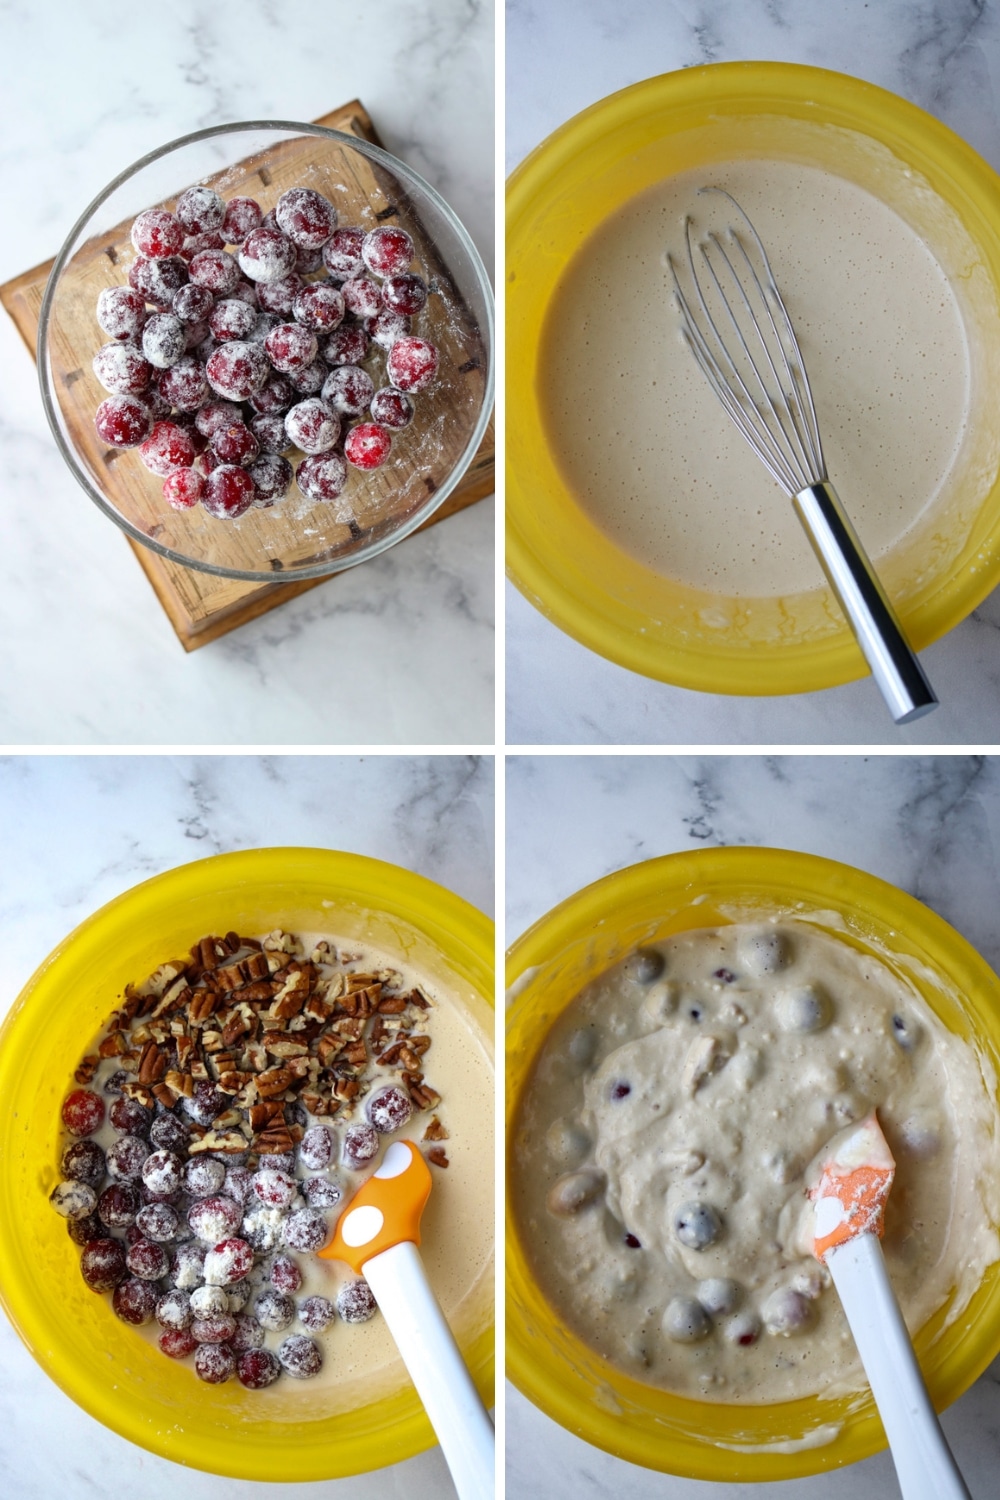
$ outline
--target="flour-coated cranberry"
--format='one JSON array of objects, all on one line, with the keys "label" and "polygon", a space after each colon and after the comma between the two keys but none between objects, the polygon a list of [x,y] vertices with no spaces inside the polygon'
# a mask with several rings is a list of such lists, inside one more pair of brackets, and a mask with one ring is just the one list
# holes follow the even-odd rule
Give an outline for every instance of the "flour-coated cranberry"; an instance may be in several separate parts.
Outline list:
[{"label": "flour-coated cranberry", "polygon": [[283,415],[278,414],[260,414],[251,419],[250,426],[264,454],[280,454],[291,445],[285,430]]},{"label": "flour-coated cranberry", "polygon": [[112,1301],[114,1312],[119,1319],[134,1326],[141,1326],[152,1320],[159,1294],[152,1282],[134,1276],[120,1282],[115,1288]]},{"label": "flour-coated cranberry", "polygon": [[302,396],[311,396],[319,394],[329,372],[329,368],[321,358],[317,357],[311,363],[300,369],[290,372],[288,377],[296,392]]},{"label": "flour-coated cranberry", "polygon": [[259,204],[250,197],[238,196],[231,198],[228,202],[220,229],[220,233],[227,244],[241,244],[251,232],[260,226],[262,214]]},{"label": "flour-coated cranberry", "polygon": [[323,1332],[336,1317],[336,1308],[327,1298],[316,1295],[303,1299],[298,1305],[298,1320],[313,1333]]},{"label": "flour-coated cranberry", "polygon": [[409,425],[413,418],[415,409],[413,403],[407,395],[390,387],[383,387],[373,394],[370,404],[370,413],[373,420],[381,426],[392,431],[402,430]]},{"label": "flour-coated cranberry", "polygon": [[304,1181],[302,1190],[309,1207],[315,1209],[329,1209],[335,1207],[340,1201],[342,1197],[342,1189],[337,1181],[318,1175]]},{"label": "flour-coated cranberry", "polygon": [[147,405],[134,396],[116,395],[110,396],[99,405],[95,414],[95,427],[101,439],[110,446],[125,448],[138,446],[148,435],[152,426],[152,417]]},{"label": "flour-coated cranberry", "polygon": [[146,1157],[141,1170],[142,1180],[145,1186],[158,1197],[173,1194],[182,1184],[184,1165],[179,1156],[172,1152],[164,1150],[157,1150]]},{"label": "flour-coated cranberry", "polygon": [[345,1323],[354,1324],[364,1322],[371,1318],[377,1310],[377,1303],[366,1280],[360,1279],[342,1285],[336,1296],[336,1309]]},{"label": "flour-coated cranberry", "polygon": [[303,187],[293,187],[281,195],[275,207],[275,216],[279,228],[295,245],[307,249],[319,249],[328,241],[336,226],[337,214],[332,204],[315,190]]},{"label": "flour-coated cranberry", "polygon": [[298,1265],[290,1256],[283,1254],[277,1254],[272,1262],[269,1275],[271,1285],[281,1292],[286,1293],[293,1293],[299,1290],[302,1284],[302,1274]]},{"label": "flour-coated cranberry", "polygon": [[96,1212],[78,1220],[69,1219],[65,1221],[68,1235],[73,1242],[82,1248],[90,1241],[104,1237],[105,1233],[105,1227]]},{"label": "flour-coated cranberry", "polygon": [[352,324],[340,327],[323,342],[321,353],[326,362],[332,366],[357,365],[363,361],[369,351],[369,338],[362,327]]},{"label": "flour-coated cranberry", "polygon": [[218,301],[213,308],[209,321],[209,327],[212,335],[219,343],[235,339],[244,340],[249,338],[257,323],[257,310],[235,296]]},{"label": "flour-coated cranberry", "polygon": [[195,414],[195,427],[204,437],[209,438],[220,428],[242,419],[242,408],[234,402],[210,400],[203,404]]},{"label": "flour-coated cranberry", "polygon": [[139,348],[133,344],[112,341],[100,348],[92,361],[94,373],[105,390],[116,395],[141,395],[148,385],[153,374],[153,367],[144,357]]},{"label": "flour-coated cranberry", "polygon": [[223,1194],[241,1206],[245,1204],[251,1192],[251,1186],[253,1174],[247,1167],[236,1164],[226,1166]]},{"label": "flour-coated cranberry", "polygon": [[122,1094],[124,1084],[132,1081],[132,1075],[121,1068],[111,1073],[104,1083],[104,1093],[110,1096],[116,1096]]},{"label": "flour-coated cranberry", "polygon": [[308,498],[318,501],[334,501],[341,495],[346,484],[347,474],[346,466],[339,454],[332,450],[326,453],[308,456],[297,466],[296,477],[298,487]]},{"label": "flour-coated cranberry", "polygon": [[233,299],[241,301],[259,313],[259,304],[256,286],[241,275],[231,295]]},{"label": "flour-coated cranberry", "polygon": [[[228,1295],[222,1285],[206,1285],[193,1289],[190,1294],[190,1306],[193,1318],[204,1319],[228,1313],[229,1307]],[[208,1255],[206,1251],[206,1263]]]},{"label": "flour-coated cranberry", "polygon": [[220,346],[216,340],[209,335],[191,351],[200,362],[205,366],[207,366],[208,361]]},{"label": "flour-coated cranberry", "polygon": [[188,272],[191,281],[206,288],[216,296],[226,297],[232,294],[240,281],[239,268],[234,257],[224,250],[218,249],[205,249],[195,255],[189,263]]},{"label": "flour-coated cranberry", "polygon": [[256,283],[273,283],[289,275],[294,268],[296,259],[296,247],[279,229],[262,223],[261,227],[251,232],[243,242],[238,254],[239,266],[247,277]]},{"label": "flour-coated cranberry", "polygon": [[152,1145],[157,1148],[181,1152],[185,1149],[189,1138],[188,1127],[172,1113],[168,1111],[157,1116],[150,1127],[149,1134]]},{"label": "flour-coated cranberry", "polygon": [[210,440],[211,449],[223,464],[249,465],[259,454],[259,445],[255,436],[243,422],[239,421],[217,430]]},{"label": "flour-coated cranberry", "polygon": [[109,1237],[93,1239],[84,1246],[80,1262],[81,1273],[86,1284],[95,1292],[110,1292],[126,1278],[127,1271],[124,1245],[119,1240]]},{"label": "flour-coated cranberry", "polygon": [[163,1353],[171,1358],[179,1359],[188,1356],[198,1348],[198,1343],[189,1329],[179,1329],[167,1328],[158,1337],[158,1346]]},{"label": "flour-coated cranberry", "polygon": [[253,1312],[258,1322],[262,1327],[271,1331],[280,1331],[290,1325],[295,1315],[295,1306],[291,1297],[272,1286],[263,1288],[253,1300]]},{"label": "flour-coated cranberry", "polygon": [[135,340],[139,335],[147,316],[144,298],[130,287],[112,286],[102,290],[97,301],[97,321],[108,337],[118,340]]},{"label": "flour-coated cranberry", "polygon": [[215,251],[224,249],[224,242],[221,235],[218,231],[211,231],[199,234],[186,236],[180,255],[187,264],[197,255],[207,250]]},{"label": "flour-coated cranberry", "polygon": [[171,311],[186,324],[190,325],[200,323],[208,319],[214,304],[213,295],[207,287],[189,282],[178,289],[172,300]]},{"label": "flour-coated cranberry", "polygon": [[196,1373],[201,1380],[214,1384],[224,1383],[233,1375],[236,1365],[236,1359],[231,1348],[225,1343],[217,1344],[205,1343],[199,1345],[195,1353],[194,1364]]},{"label": "flour-coated cranberry", "polygon": [[71,1136],[91,1136],[103,1123],[103,1100],[90,1089],[73,1089],[72,1094],[66,1094],[61,1111],[64,1126]]},{"label": "flour-coated cranberry", "polygon": [[360,273],[363,267],[362,249],[366,231],[355,227],[342,227],[336,229],[323,247],[322,255],[324,264],[331,276],[343,280],[349,279]]},{"label": "flour-coated cranberry", "polygon": [[393,277],[406,272],[413,258],[413,242],[408,233],[397,227],[382,225],[366,233],[362,247],[362,257],[367,267],[377,275],[383,277]]},{"label": "flour-coated cranberry", "polygon": [[106,1163],[108,1174],[117,1181],[134,1181],[140,1178],[143,1166],[149,1151],[148,1143],[138,1136],[126,1134],[115,1140],[106,1152]]},{"label": "flour-coated cranberry", "polygon": [[137,1100],[121,1095],[111,1103],[108,1113],[109,1121],[116,1131],[125,1134],[147,1137],[149,1133],[151,1118],[150,1112]]},{"label": "flour-coated cranberry", "polygon": [[73,1220],[81,1220],[89,1217],[96,1208],[97,1196],[92,1186],[76,1179],[69,1179],[57,1184],[49,1196],[49,1201],[58,1213],[65,1218]]},{"label": "flour-coated cranberry", "polygon": [[330,1230],[325,1215],[317,1209],[303,1208],[290,1213],[282,1225],[282,1239],[287,1248],[305,1252],[317,1251],[327,1243],[330,1237]]},{"label": "flour-coated cranberry", "polygon": [[97,1212],[102,1222],[109,1228],[123,1228],[133,1223],[142,1205],[140,1192],[134,1182],[116,1182],[102,1192],[97,1202]]},{"label": "flour-coated cranberry", "polygon": [[186,262],[177,257],[161,260],[152,260],[140,255],[128,269],[128,284],[148,302],[161,311],[170,310],[175,294],[188,279]]},{"label": "flour-coated cranberry", "polygon": [[327,377],[322,388],[322,397],[335,411],[344,416],[357,417],[367,411],[374,392],[374,383],[366,371],[356,366],[346,365],[334,368]]},{"label": "flour-coated cranberry", "polygon": [[225,1181],[226,1170],[222,1163],[211,1157],[194,1156],[186,1162],[184,1169],[185,1186],[194,1198],[206,1198],[219,1193]]},{"label": "flour-coated cranberry", "polygon": [[210,1081],[204,1080],[196,1084],[192,1095],[183,1097],[180,1102],[183,1109],[197,1124],[210,1125],[217,1115],[229,1106],[231,1099]]},{"label": "flour-coated cranberry", "polygon": [[295,323],[283,323],[271,330],[264,342],[266,353],[273,367],[286,375],[302,369],[316,359],[317,345],[315,334],[309,329]]},{"label": "flour-coated cranberry", "polygon": [[381,288],[370,276],[360,275],[345,282],[341,289],[345,304],[347,310],[359,319],[366,319],[375,315],[383,307]]},{"label": "flour-coated cranberry", "polygon": [[61,1160],[61,1171],[64,1178],[80,1181],[94,1187],[100,1187],[105,1173],[105,1153],[98,1143],[89,1139],[80,1139],[70,1144],[63,1153]]},{"label": "flour-coated cranberry", "polygon": [[375,1159],[380,1147],[379,1132],[371,1125],[359,1123],[350,1125],[345,1133],[343,1145],[343,1163],[353,1170],[359,1170]]},{"label": "flour-coated cranberry", "polygon": [[413,316],[420,312],[426,303],[428,292],[427,283],[420,277],[410,272],[388,277],[382,287],[382,296],[386,307],[406,316]]},{"label": "flour-coated cranberry", "polygon": [[248,472],[254,483],[256,491],[256,499],[255,504],[257,508],[269,508],[286,494],[291,484],[294,472],[290,463],[278,453],[266,452],[248,466]]},{"label": "flour-coated cranberry", "polygon": [[410,334],[410,318],[391,309],[383,308],[372,317],[364,320],[364,327],[373,343],[388,351],[401,338]]},{"label": "flour-coated cranberry", "polygon": [[225,1287],[240,1281],[251,1272],[254,1262],[254,1250],[247,1242],[237,1237],[221,1240],[206,1254],[205,1267],[206,1284]]},{"label": "flour-coated cranberry", "polygon": [[184,228],[175,215],[163,209],[150,209],[139,214],[132,225],[131,240],[134,247],[143,256],[160,259],[177,255],[181,250],[185,235]]},{"label": "flour-coated cranberry", "polygon": [[235,1321],[231,1314],[220,1313],[206,1317],[194,1319],[191,1325],[191,1331],[199,1344],[219,1345],[228,1343],[235,1332]]},{"label": "flour-coated cranberry", "polygon": [[294,387],[286,376],[275,373],[250,399],[250,404],[258,414],[282,413],[295,403],[297,394]]},{"label": "flour-coated cranberry", "polygon": [[262,311],[288,316],[292,314],[295,299],[305,284],[297,272],[293,271],[273,283],[258,283],[258,304]]},{"label": "flour-coated cranberry", "polygon": [[331,332],[339,326],[345,314],[345,304],[342,294],[331,283],[322,281],[311,283],[303,287],[294,298],[292,309],[295,319],[319,334]]},{"label": "flour-coated cranberry", "polygon": [[175,1237],[179,1224],[177,1212],[173,1207],[164,1202],[146,1204],[137,1214],[135,1226],[146,1239],[159,1243],[167,1243]]},{"label": "flour-coated cranberry", "polygon": [[194,1202],[189,1211],[188,1221],[196,1236],[211,1246],[218,1243],[236,1230],[241,1218],[240,1208],[233,1200],[220,1196],[214,1196]]},{"label": "flour-coated cranberry", "polygon": [[265,1332],[261,1324],[252,1315],[245,1313],[237,1313],[234,1319],[236,1326],[231,1342],[232,1348],[238,1352],[263,1348],[265,1340]]},{"label": "flour-coated cranberry", "polygon": [[187,337],[187,326],[172,312],[155,312],[146,322],[142,335],[142,349],[145,357],[156,369],[165,369],[176,363],[185,352]]},{"label": "flour-coated cranberry", "polygon": [[412,1114],[412,1102],[407,1094],[397,1085],[388,1085],[370,1094],[366,1102],[365,1112],[369,1122],[380,1134],[393,1133],[406,1125]]},{"label": "flour-coated cranberry", "polygon": [[344,443],[344,452],[346,460],[355,467],[368,471],[380,467],[388,458],[391,447],[391,437],[387,431],[374,423],[360,423],[351,430]]},{"label": "flour-coated cranberry", "polygon": [[283,1153],[269,1153],[262,1160],[262,1165],[274,1170],[294,1175],[295,1165],[295,1150]]},{"label": "flour-coated cranberry", "polygon": [[166,1252],[161,1244],[150,1240],[140,1238],[127,1249],[126,1264],[132,1275],[147,1281],[157,1281],[167,1274],[169,1267],[169,1260]]},{"label": "flour-coated cranberry", "polygon": [[208,380],[214,391],[226,399],[239,402],[245,401],[266,382],[270,373],[267,357],[262,346],[252,342],[233,340],[218,347],[207,361],[206,372]]},{"label": "flour-coated cranberry", "polygon": [[199,234],[220,230],[226,215],[226,203],[212,188],[202,185],[195,185],[185,190],[176,201],[175,210],[176,216],[188,234]]},{"label": "flour-coated cranberry", "polygon": [[340,435],[340,420],[335,410],[325,401],[318,397],[310,397],[291,407],[284,419],[286,432],[289,440],[307,454],[316,454],[326,452],[333,448]]},{"label": "flour-coated cranberry", "polygon": [[295,268],[296,272],[304,276],[323,269],[322,249],[307,249],[297,245]]},{"label": "flour-coated cranberry", "polygon": [[303,1335],[291,1335],[282,1342],[277,1351],[277,1356],[285,1372],[290,1376],[297,1379],[307,1379],[316,1376],[322,1367],[322,1354],[317,1344],[311,1339]]},{"label": "flour-coated cranberry", "polygon": [[333,1131],[324,1125],[318,1124],[312,1126],[305,1132],[299,1145],[299,1156],[303,1164],[312,1171],[320,1171],[329,1165],[333,1158],[336,1139]]},{"label": "flour-coated cranberry", "polygon": [[190,467],[194,463],[195,451],[191,438],[184,428],[172,421],[160,421],[154,425],[151,435],[140,447],[140,456],[144,465],[153,473],[163,478],[178,469]]},{"label": "flour-coated cranberry", "polygon": [[284,1172],[263,1166],[253,1177],[251,1186],[255,1196],[265,1207],[282,1209],[290,1204],[295,1194],[297,1186],[295,1179]]},{"label": "flour-coated cranberry", "polygon": [[204,1262],[207,1252],[207,1245],[193,1239],[179,1243],[174,1254],[174,1259],[170,1277],[171,1285],[185,1291],[190,1291],[201,1285],[203,1281]]},{"label": "flour-coated cranberry", "polygon": [[185,338],[184,357],[188,356],[198,349],[200,345],[210,340],[215,346],[215,341],[211,339],[210,331],[207,321],[202,321],[195,323],[185,323]]},{"label": "flour-coated cranberry", "polygon": [[281,315],[258,310],[256,323],[250,337],[250,341],[263,345],[268,334],[285,319]]},{"label": "flour-coated cranberry", "polygon": [[403,337],[395,343],[389,353],[386,370],[391,383],[398,389],[408,392],[416,392],[424,389],[432,383],[438,368],[438,351],[433,344],[415,337]]},{"label": "flour-coated cranberry", "polygon": [[281,1366],[277,1357],[269,1350],[262,1348],[255,1350],[249,1350],[240,1354],[237,1363],[237,1376],[243,1386],[253,1390],[262,1389],[272,1384],[281,1375]]}]

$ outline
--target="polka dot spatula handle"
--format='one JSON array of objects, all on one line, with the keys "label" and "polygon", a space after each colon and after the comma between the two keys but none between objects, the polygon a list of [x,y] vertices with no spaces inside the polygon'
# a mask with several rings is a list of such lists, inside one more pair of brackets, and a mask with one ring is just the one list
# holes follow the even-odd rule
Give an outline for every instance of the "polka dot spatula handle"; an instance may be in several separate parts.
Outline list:
[{"label": "polka dot spatula handle", "polygon": [[323,1258],[344,1261],[367,1281],[397,1345],[439,1441],[460,1500],[492,1500],[494,1490],[495,1440],[493,1426],[428,1281],[419,1252],[421,1215],[432,1188],[431,1173],[419,1149],[405,1139],[390,1145],[379,1168],[365,1183],[341,1215],[331,1244],[319,1253]]}]

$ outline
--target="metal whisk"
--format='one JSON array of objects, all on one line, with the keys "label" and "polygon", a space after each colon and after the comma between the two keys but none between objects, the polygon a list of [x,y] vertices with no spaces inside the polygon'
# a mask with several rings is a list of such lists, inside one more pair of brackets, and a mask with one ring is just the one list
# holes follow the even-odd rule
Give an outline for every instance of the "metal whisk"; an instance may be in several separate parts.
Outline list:
[{"label": "metal whisk", "polygon": [[744,210],[724,188],[706,187],[699,191],[726,197],[742,221],[741,229],[730,225],[722,236],[710,231],[698,246],[700,260],[697,266],[690,217],[685,222],[688,272],[694,289],[694,305],[682,287],[672,254],[667,255],[686,341],[719,400],[765,467],[791,500],[896,723],[906,723],[932,710],[938,701],[826,473],[817,416],[800,346],[761,239]]}]

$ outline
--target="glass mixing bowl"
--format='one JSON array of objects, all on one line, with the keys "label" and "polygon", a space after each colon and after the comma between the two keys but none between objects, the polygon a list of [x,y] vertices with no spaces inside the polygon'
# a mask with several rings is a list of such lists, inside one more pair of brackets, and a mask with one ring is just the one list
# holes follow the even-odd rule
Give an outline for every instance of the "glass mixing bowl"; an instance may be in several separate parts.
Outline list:
[{"label": "glass mixing bowl", "polygon": [[[113,179],[81,215],[54,263],[42,305],[37,350],[43,404],[58,446],[75,477],[96,505],[134,540],[177,563],[214,574],[247,580],[288,581],[326,576],[376,555],[418,528],[447,499],[472,461],[489,421],[493,394],[493,322],[491,289],[482,262],[466,230],[440,196],[405,164],[365,141],[319,125],[279,121],[218,125],[181,138],[150,153]],[[413,333],[436,344],[441,359],[435,384],[415,397],[416,415],[408,428],[395,434],[389,461],[373,473],[350,469],[345,495],[358,497],[357,523],[337,522],[329,505],[307,501],[294,482],[283,500],[269,509],[252,509],[237,520],[216,520],[202,508],[174,512],[162,497],[162,481],[145,469],[136,449],[108,449],[94,430],[94,411],[107,394],[92,371],[92,359],[106,339],[95,318],[96,299],[103,288],[127,284],[127,268],[134,256],[129,233],[136,213],[153,206],[172,209],[178,194],[191,185],[208,182],[225,198],[250,195],[266,213],[288,187],[311,186],[333,201],[341,224],[370,228],[386,223],[406,228],[415,242],[414,268],[432,287],[426,306],[413,320]],[[377,386],[385,384],[385,351],[377,350],[364,361]]]},{"label": "glass mixing bowl", "polygon": [[[1000,1061],[1000,980],[959,934],[918,900],[860,870],[812,855],[764,848],[719,848],[671,855],[634,865],[586,887],[546,914],[513,945],[508,956],[506,1072],[508,1175],[520,1100],[551,1024],[584,986],[636,946],[682,931],[782,913],[794,916],[806,913],[829,935],[876,955],[917,989],[945,1026],[977,1047],[995,1094]],[[585,1440],[635,1464],[700,1479],[721,1482],[790,1479],[855,1462],[886,1446],[884,1432],[868,1388],[838,1399],[810,1398],[766,1405],[699,1402],[638,1382],[616,1369],[582,1342],[557,1316],[532,1275],[530,1251],[513,1213],[507,1211],[507,1371],[532,1403]],[[964,1310],[949,1324],[946,1305],[916,1334],[915,1345],[930,1393],[939,1410],[959,1397],[1000,1351],[1000,1263],[992,1264]]]}]

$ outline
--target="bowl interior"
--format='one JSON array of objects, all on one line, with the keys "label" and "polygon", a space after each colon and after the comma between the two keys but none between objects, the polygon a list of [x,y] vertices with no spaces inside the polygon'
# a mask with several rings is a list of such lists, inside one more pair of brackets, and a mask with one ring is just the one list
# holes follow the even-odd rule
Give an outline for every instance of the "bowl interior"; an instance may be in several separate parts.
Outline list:
[{"label": "bowl interior", "polygon": [[[307,1386],[267,1408],[235,1381],[208,1387],[113,1316],[108,1298],[92,1294],[79,1275],[79,1252],[45,1199],[58,1179],[59,1108],[82,1051],[106,1020],[125,984],[152,971],[171,951],[182,952],[207,931],[325,930],[361,940],[398,955],[452,996],[468,1017],[471,1034],[492,1056],[493,936],[491,923],[459,898],[417,875],[383,862],[325,850],[275,849],[220,856],[168,872],[126,893],[85,921],[51,954],[22,992],[0,1034],[0,1084],[9,1103],[0,1125],[0,1214],[15,1229],[0,1240],[0,1299],[24,1342],[45,1370],[73,1400],[119,1434],[180,1464],[247,1479],[302,1481],[355,1473],[401,1460],[433,1444],[436,1439],[401,1365],[386,1376],[376,1396],[360,1387],[353,1407],[331,1416],[311,1407]],[[453,1316],[454,1330],[485,1400],[492,1402],[492,1274],[488,1265]]]},{"label": "bowl interior", "polygon": [[[522,1093],[552,1021],[586,984],[637,944],[686,930],[775,913],[808,914],[832,935],[874,953],[912,983],[946,1026],[978,1048],[994,1096],[1000,1055],[1000,980],[960,936],[918,901],[856,869],[811,856],[766,849],[712,849],[662,858],[629,868],[580,891],[535,924],[509,952],[507,1039],[508,1152]],[[533,1280],[530,1259],[513,1215],[507,1213],[507,1359],[512,1378],[531,1400],[563,1425],[611,1453],[648,1467],[714,1481],[787,1479],[854,1462],[885,1446],[883,1429],[869,1394],[756,1406],[700,1403],[643,1385],[610,1367],[561,1323]],[[1000,1264],[993,1264],[967,1307],[949,1323],[946,1304],[914,1340],[930,1392],[939,1409],[959,1397],[1000,1350]]]},{"label": "bowl interior", "polygon": [[[473,458],[488,423],[492,397],[492,312],[489,282],[466,230],[435,191],[401,162],[363,140],[316,125],[248,123],[211,129],[168,145],[126,170],[91,204],[71,233],[54,267],[43,304],[38,349],[43,400],[60,449],[83,488],[133,539],[186,566],[241,579],[309,578],[334,572],[374,555],[415,529],[446,499]],[[106,394],[92,371],[92,358],[105,339],[94,313],[102,289],[127,283],[127,267],[135,257],[129,234],[135,213],[149,206],[172,208],[180,191],[202,181],[225,197],[252,196],[266,213],[289,186],[310,186],[333,202],[342,226],[395,224],[408,230],[415,244],[414,267],[432,289],[424,310],[412,320],[413,332],[439,347],[439,373],[432,387],[415,397],[416,415],[408,428],[394,435],[390,461],[372,474],[350,469],[344,495],[356,512],[352,523],[336,520],[329,505],[308,501],[294,482],[284,500],[269,509],[253,509],[235,521],[219,521],[201,508],[174,512],[162,498],[162,481],[147,471],[135,449],[107,449],[94,428],[94,413]],[[387,384],[384,351],[374,345],[363,364],[377,387]],[[289,450],[294,465],[302,456]]]},{"label": "bowl interior", "polygon": [[865,665],[828,587],[767,597],[738,597],[692,588],[657,574],[614,545],[586,514],[564,482],[550,447],[539,400],[539,336],[562,272],[582,243],[622,205],[665,177],[727,161],[762,158],[814,166],[854,182],[888,204],[929,246],[948,278],[960,309],[970,358],[970,418],[947,482],[918,523],[877,564],[915,646],[935,640],[979,603],[1000,578],[1000,452],[990,408],[1000,362],[1000,227],[996,175],[971,149],[931,117],[893,95],[845,76],[794,65],[746,63],[690,69],[639,84],[596,104],[555,133],[513,174],[509,202],[507,334],[508,403],[508,554],[513,580],[556,623],[592,648],[630,668],[683,686],[733,693],[776,693],[816,689],[862,675]]}]

